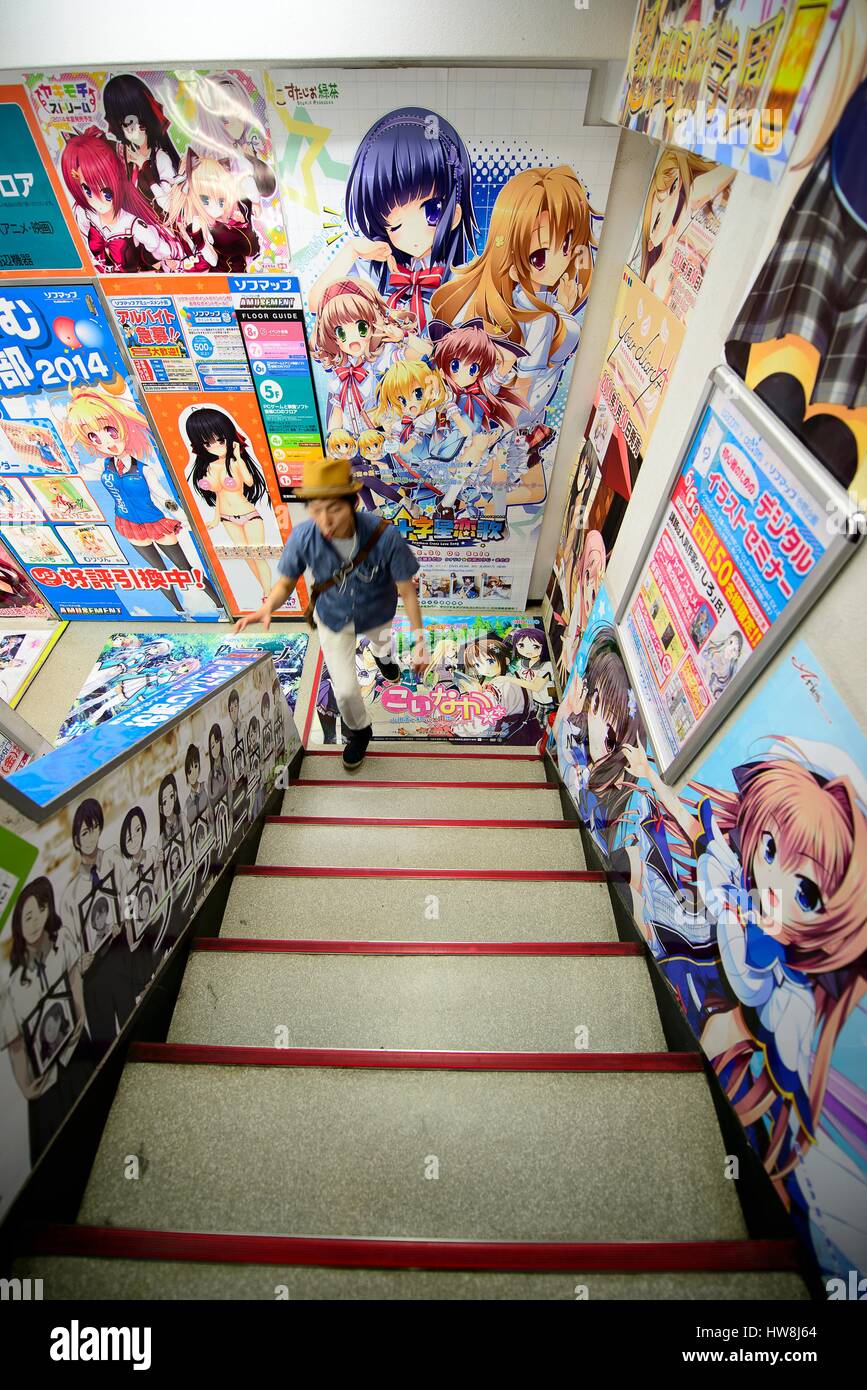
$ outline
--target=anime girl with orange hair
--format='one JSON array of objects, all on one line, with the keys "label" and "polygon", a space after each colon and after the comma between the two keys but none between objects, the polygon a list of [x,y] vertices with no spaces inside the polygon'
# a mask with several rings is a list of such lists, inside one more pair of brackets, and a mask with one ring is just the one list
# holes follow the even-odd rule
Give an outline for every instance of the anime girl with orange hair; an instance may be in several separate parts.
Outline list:
[{"label": "anime girl with orange hair", "polygon": [[[677,246],[683,247],[689,227],[703,210],[718,207],[726,200],[736,171],[725,165],[715,165],[689,151],[670,148],[661,153],[652,175],[645,202],[637,251],[630,265],[649,289],[665,304],[669,304],[671,283],[674,276],[673,259]],[[686,250],[695,258],[687,242]],[[698,268],[705,269],[703,260]]]},{"label": "anime girl with orange hair", "polygon": [[504,352],[493,381],[512,386],[523,402],[509,449],[510,485],[522,481],[528,492],[512,499],[523,502],[545,498],[540,451],[554,436],[544,417],[580,340],[580,315],[588,294],[597,242],[593,230],[595,215],[582,184],[572,168],[565,167],[523,170],[508,180],[495,200],[485,249],[471,263],[455,268],[451,280],[433,293],[431,304],[435,316],[453,325],[479,318],[487,331],[523,348],[524,354],[514,365]]},{"label": "anime girl with orange hair", "polygon": [[[853,1152],[863,1143],[864,1115],[852,1085],[831,1067],[835,1047],[849,1018],[861,1007],[867,985],[867,785],[850,758],[832,745],[780,737],[771,740],[767,752],[733,770],[733,792],[692,783],[689,803],[661,780],[641,749],[629,750],[630,771],[648,781],[676,844],[679,830],[695,854],[698,895],[710,937],[715,940],[723,991],[712,1009],[704,1008],[701,1044],[785,1204],[816,1244],[821,1264],[867,1268],[864,1178],[835,1135]],[[829,1230],[845,1248],[833,1255]],[[834,1135],[822,1121],[824,1111],[835,1127]]]},{"label": "anime girl with orange hair", "polygon": [[[115,506],[114,527],[117,535],[135,549],[143,565],[160,570],[190,571],[190,564],[178,540],[186,524],[182,514],[172,518],[166,513],[180,513],[180,506],[166,489],[155,465],[143,462],[154,447],[147,420],[125,396],[124,384],[117,379],[107,386],[100,385],[71,388],[65,426],[66,434],[93,459],[81,469],[83,477],[100,482]],[[178,612],[185,612],[182,600],[169,585],[161,591]],[[206,576],[202,585],[216,607],[222,607],[218,595]]]}]

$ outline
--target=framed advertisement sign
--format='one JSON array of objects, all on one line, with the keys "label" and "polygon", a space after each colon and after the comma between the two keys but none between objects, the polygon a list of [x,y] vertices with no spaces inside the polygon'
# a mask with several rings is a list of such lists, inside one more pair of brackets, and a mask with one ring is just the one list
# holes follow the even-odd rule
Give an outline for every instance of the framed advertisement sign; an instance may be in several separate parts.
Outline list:
[{"label": "framed advertisement sign", "polygon": [[725,366],[712,372],[667,493],[648,531],[649,540],[627,586],[615,617],[624,658],[646,722],[661,773],[669,782],[679,775],[853,551],[863,528],[854,524],[847,494],[755,395]]}]

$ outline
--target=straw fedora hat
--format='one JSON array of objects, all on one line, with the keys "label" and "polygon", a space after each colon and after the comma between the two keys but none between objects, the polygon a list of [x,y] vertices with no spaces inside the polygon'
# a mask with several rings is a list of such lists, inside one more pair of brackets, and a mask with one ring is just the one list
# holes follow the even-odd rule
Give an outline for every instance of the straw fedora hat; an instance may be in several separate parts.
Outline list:
[{"label": "straw fedora hat", "polygon": [[295,496],[305,501],[320,498],[331,498],[358,492],[364,484],[354,477],[348,460],[342,459],[337,460],[324,457],[304,461],[302,486],[295,489]]}]

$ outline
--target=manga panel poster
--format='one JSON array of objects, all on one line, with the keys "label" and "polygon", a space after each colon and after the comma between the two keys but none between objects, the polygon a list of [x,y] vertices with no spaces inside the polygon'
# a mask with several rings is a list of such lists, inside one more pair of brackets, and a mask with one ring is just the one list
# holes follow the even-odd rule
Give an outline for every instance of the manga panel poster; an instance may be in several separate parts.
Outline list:
[{"label": "manga panel poster", "polygon": [[213,621],[223,616],[222,602],[154,439],[106,315],[94,291],[86,285],[8,286],[0,297],[0,538],[62,618],[130,617]]},{"label": "manga panel poster", "polygon": [[690,152],[669,148],[661,151],[651,177],[628,263],[629,267],[653,295],[686,326],[707,272],[707,267],[729,199],[736,172],[729,167],[711,163]]},{"label": "manga panel poster", "polygon": [[61,623],[47,629],[10,631],[5,629],[0,631],[0,697],[13,708],[17,705],[31,682],[44,664],[66,627],[67,623]]},{"label": "manga panel poster", "polygon": [[[60,747],[84,732],[128,711],[133,705],[169,686],[182,682],[211,663],[236,652],[271,655],[282,695],[290,712],[294,715],[309,639],[308,632],[279,631],[257,634],[240,634],[187,629],[184,633],[114,633],[105,644],[61,726],[55,744]],[[272,692],[272,703],[278,693]]]},{"label": "manga panel poster", "polygon": [[44,143],[24,88],[16,85],[0,85],[0,147],[4,155],[4,169],[0,176],[0,279],[82,274],[89,265],[87,251],[67,210],[64,192]]},{"label": "manga panel poster", "polygon": [[25,78],[32,106],[78,227],[98,274],[173,273],[261,273],[288,269],[288,255],[260,73],[233,69],[208,72],[190,69],[178,71],[28,73]]},{"label": "manga panel poster", "polygon": [[758,396],[774,411],[843,487],[851,489],[863,507],[867,491],[867,190],[864,173],[867,136],[867,78],[846,98],[845,73],[841,70],[835,95],[842,110],[836,123],[831,112],[814,141],[809,172],[797,190],[775,242],[746,297],[725,344],[726,360]]},{"label": "manga panel poster", "polygon": [[362,501],[392,519],[422,559],[422,603],[442,605],[445,587],[456,607],[473,604],[451,586],[451,573],[500,575],[500,595],[513,610],[523,608],[598,244],[617,142],[617,130],[583,124],[590,74],[572,70],[330,69],[268,72],[266,80],[282,197],[295,270],[301,282],[328,454],[349,459],[364,484]]},{"label": "manga panel poster", "polygon": [[825,501],[805,484],[717,384],[697,426],[628,605],[623,636],[657,751],[664,767],[696,733],[825,554],[833,538]]},{"label": "manga panel poster", "polygon": [[[206,554],[234,615],[258,611],[273,586],[276,564],[292,526],[286,499],[293,497],[292,482],[300,480],[301,459],[312,453],[321,456],[321,440],[297,282],[293,277],[171,277],[105,278],[102,286],[152,415],[187,511],[196,518]],[[304,582],[279,612],[300,613],[307,604]]]},{"label": "manga panel poster", "polygon": [[[4,1119],[0,1141],[0,1215],[4,1214],[33,1166],[159,972],[179,937],[265,804],[277,769],[300,744],[270,661],[255,664],[258,651],[239,651],[221,657],[184,681],[162,689],[117,720],[33,761],[9,779],[22,792],[47,806],[89,774],[98,774],[82,797],[73,797],[39,825],[16,814],[0,832],[0,870],[8,890],[0,930],[0,1098]],[[137,751],[134,744],[180,714],[186,716]],[[125,753],[118,766],[98,776],[106,761]]]},{"label": "manga panel poster", "polygon": [[782,0],[772,5],[763,0],[639,0],[621,92],[618,118],[623,126],[766,180],[780,180],[810,97],[848,0]]},{"label": "manga panel poster", "polygon": [[798,641],[779,662],[760,690],[727,726],[726,737],[678,790],[660,779],[637,703],[617,642],[610,599],[603,587],[578,652],[550,739],[565,783],[605,865],[624,873],[623,895],[793,1222],[825,1275],[846,1278],[849,1270],[867,1271],[867,1079],[862,1042],[865,1023],[864,970],[867,919],[867,739],[808,648]]},{"label": "manga panel poster", "polygon": [[[534,746],[543,738],[556,705],[556,687],[542,620],[532,615],[481,615],[455,614],[423,619],[430,653],[429,665],[420,674],[411,668],[412,635],[406,618],[398,614],[394,623],[396,661],[402,669],[398,681],[385,680],[375,662],[367,638],[360,638],[356,652],[356,670],[376,739],[404,738],[454,742],[499,743]],[[327,744],[340,742],[341,718],[326,666],[321,667],[316,694],[317,729],[312,727],[312,741]]]}]

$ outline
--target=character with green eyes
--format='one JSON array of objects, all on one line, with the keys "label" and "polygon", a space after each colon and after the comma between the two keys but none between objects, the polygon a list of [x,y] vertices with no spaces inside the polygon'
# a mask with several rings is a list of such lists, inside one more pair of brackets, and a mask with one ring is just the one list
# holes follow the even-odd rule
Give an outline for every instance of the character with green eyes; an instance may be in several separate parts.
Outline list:
[{"label": "character with green eyes", "polygon": [[373,412],[377,402],[378,379],[397,358],[417,358],[423,355],[426,345],[407,330],[401,315],[392,313],[381,295],[364,281],[344,280],[331,285],[320,300],[318,316],[311,340],[312,355],[328,373],[330,378],[326,411],[326,427],[329,438],[341,431],[356,438],[374,426]]}]

